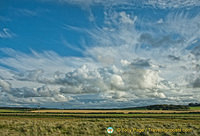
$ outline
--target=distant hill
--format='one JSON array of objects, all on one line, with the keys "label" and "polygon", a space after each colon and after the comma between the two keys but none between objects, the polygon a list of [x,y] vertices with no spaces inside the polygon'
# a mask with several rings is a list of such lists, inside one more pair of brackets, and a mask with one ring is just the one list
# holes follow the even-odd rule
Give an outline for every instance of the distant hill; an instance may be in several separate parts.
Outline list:
[{"label": "distant hill", "polygon": [[[112,110],[189,110],[191,106],[192,107],[193,107],[197,106],[196,107],[200,106],[200,103],[190,103],[187,105],[174,105],[170,104],[170,105],[167,104],[153,105],[139,107],[135,107],[121,108],[113,108]],[[45,109],[43,110],[48,109],[46,110],[51,109],[60,109],[58,108],[44,108],[40,107],[36,108],[24,107],[0,107],[0,109],[9,109],[20,110],[24,110],[28,111],[30,110]],[[91,109],[84,109],[87,110],[93,110]],[[103,110],[101,109],[94,109],[97,110]],[[109,110],[111,109],[103,109],[105,110]],[[79,109],[75,109],[73,110],[77,110]]]},{"label": "distant hill", "polygon": [[200,103],[189,103],[188,106],[193,107],[200,106]]}]

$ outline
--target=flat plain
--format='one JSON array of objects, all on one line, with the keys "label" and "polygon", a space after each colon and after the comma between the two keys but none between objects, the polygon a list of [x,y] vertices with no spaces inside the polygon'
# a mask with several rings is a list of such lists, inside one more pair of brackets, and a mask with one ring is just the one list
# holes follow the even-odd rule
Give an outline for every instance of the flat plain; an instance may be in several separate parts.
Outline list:
[{"label": "flat plain", "polygon": [[[174,111],[140,110],[40,110],[26,111],[0,110],[0,132],[1,136],[104,136],[108,135],[119,136],[180,136],[200,136],[200,114],[197,110],[193,110],[186,111]],[[107,133],[107,127],[112,127],[115,131],[111,134]]]}]

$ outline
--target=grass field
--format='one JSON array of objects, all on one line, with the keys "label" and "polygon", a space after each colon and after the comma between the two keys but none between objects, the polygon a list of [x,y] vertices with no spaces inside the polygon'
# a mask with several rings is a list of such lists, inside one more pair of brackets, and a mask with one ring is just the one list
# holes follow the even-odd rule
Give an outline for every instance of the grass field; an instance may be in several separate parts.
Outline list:
[{"label": "grass field", "polygon": [[196,106],[198,107],[190,107],[190,110],[200,110],[200,106]]},{"label": "grass field", "polygon": [[200,113],[200,109],[196,109],[198,110],[187,110],[183,111],[171,110],[37,110],[31,111],[29,112],[38,113],[36,112],[45,113],[120,113],[124,114],[133,113]]},{"label": "grass field", "polygon": [[[19,113],[15,111],[13,113],[12,111],[5,113],[5,111],[1,109],[0,114],[0,135],[3,136],[67,136],[104,136],[108,135],[117,136],[128,136],[132,135],[137,136],[193,136],[200,136],[200,113],[191,114],[193,113],[172,113],[175,111],[168,113],[160,113],[155,111],[155,113],[149,113],[149,111],[144,112],[140,113],[127,114],[121,113],[115,113],[110,111],[107,113],[100,110],[96,110],[103,112],[101,113],[92,112],[82,112],[79,110],[72,110],[77,112],[76,114],[69,110],[65,110],[65,112],[60,110],[48,111],[36,111],[32,112],[28,111]],[[112,134],[108,134],[106,130],[109,126],[113,127],[114,131]]]},{"label": "grass field", "polygon": [[10,111],[11,113],[16,112],[25,112],[22,110],[16,110],[4,109],[0,109],[0,113],[4,112],[8,113],[7,112],[9,113]]}]

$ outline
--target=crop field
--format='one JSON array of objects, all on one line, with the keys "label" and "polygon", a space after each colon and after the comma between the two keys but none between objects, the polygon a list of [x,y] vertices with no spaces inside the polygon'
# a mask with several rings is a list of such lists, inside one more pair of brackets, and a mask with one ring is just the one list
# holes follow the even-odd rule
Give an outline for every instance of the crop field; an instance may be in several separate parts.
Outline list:
[{"label": "crop field", "polygon": [[[107,110],[107,112],[101,112],[105,110],[101,110],[45,110],[41,110],[18,112],[5,112],[1,109],[0,116],[0,135],[3,136],[67,136],[104,136],[108,135],[115,136],[164,136],[200,136],[200,116],[199,112],[189,113],[185,113],[185,111],[176,113],[172,112],[166,112],[162,111],[163,113],[152,111],[141,112],[141,113],[129,110],[129,112],[121,110]],[[112,127],[115,131],[111,134],[108,134],[107,129],[108,127]]]}]

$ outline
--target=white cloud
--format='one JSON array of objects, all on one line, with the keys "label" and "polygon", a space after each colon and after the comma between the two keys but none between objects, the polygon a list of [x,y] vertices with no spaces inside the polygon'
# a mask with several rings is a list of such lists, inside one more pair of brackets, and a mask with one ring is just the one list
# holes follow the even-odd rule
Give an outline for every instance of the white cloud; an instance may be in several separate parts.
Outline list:
[{"label": "white cloud", "polygon": [[111,84],[114,86],[118,87],[122,87],[124,84],[123,80],[122,80],[121,76],[117,75],[112,75],[111,80]]},{"label": "white cloud", "polygon": [[17,15],[30,16],[37,16],[39,14],[35,11],[26,9],[18,9],[15,11],[19,14]]},{"label": "white cloud", "polygon": [[181,8],[186,7],[199,6],[200,4],[200,2],[197,0],[147,0],[145,3],[145,4],[150,5],[154,7],[165,8]]},{"label": "white cloud", "polygon": [[99,4],[100,5],[104,5],[102,6],[109,7],[118,5],[126,5],[128,7],[138,7],[151,6],[151,7],[164,9],[167,8],[181,8],[186,7],[199,6],[200,4],[199,0],[139,0],[141,1],[135,0],[61,0],[57,1],[53,0],[40,0],[43,1],[47,2],[49,1],[53,1],[57,2],[62,3],[74,4],[79,5],[83,7],[87,7]]},{"label": "white cloud", "polygon": [[[99,62],[93,62],[93,65],[97,65],[96,67],[90,67],[86,65],[82,65],[80,68],[75,68],[72,72],[58,73],[56,69],[54,73],[52,73],[51,68],[42,70],[38,69],[32,70],[25,70],[22,72],[15,73],[12,80],[5,79],[0,83],[2,90],[9,99],[9,101],[13,101],[14,98],[16,103],[22,102],[27,103],[31,100],[34,104],[36,100],[41,102],[39,103],[44,103],[49,101],[54,102],[73,100],[74,95],[80,94],[80,97],[83,99],[85,94],[91,95],[96,93],[97,98],[106,99],[110,98],[115,101],[126,101],[130,100],[134,98],[143,98],[155,96],[158,98],[163,98],[165,94],[161,93],[157,93],[160,95],[155,95],[155,93],[159,88],[161,91],[164,85],[166,91],[172,88],[167,84],[162,83],[157,72],[151,69],[150,65],[149,67],[150,69],[141,69],[144,65],[137,65],[140,64],[142,60],[136,60],[131,63],[124,66],[121,65],[115,66],[98,67],[98,63]],[[28,81],[28,82],[35,82],[35,85],[32,89],[30,85],[23,87],[22,84]],[[18,82],[18,87],[10,86],[15,84],[15,82]],[[9,65],[16,69],[18,69],[17,65]],[[24,54],[14,52],[23,56]],[[57,97],[62,97],[62,99],[57,99]],[[23,101],[18,99],[23,97]],[[64,57],[60,57],[60,59],[65,59]],[[30,55],[33,59],[35,56]],[[22,63],[26,63],[29,61],[25,61]],[[145,65],[144,59],[142,61]],[[21,82],[21,88],[20,86],[19,82]],[[22,57],[16,55],[20,58]],[[28,56],[26,58],[30,59]],[[26,64],[23,66],[26,67]],[[145,94],[148,93],[148,95]]]},{"label": "white cloud", "polygon": [[3,28],[1,32],[0,30],[0,38],[11,38],[16,35],[7,28]]},{"label": "white cloud", "polygon": [[134,19],[131,19],[129,14],[127,14],[124,12],[120,12],[121,20],[121,22],[127,24],[125,23],[130,24],[134,24],[135,20],[136,22],[137,16],[134,17]]},{"label": "white cloud", "polygon": [[163,23],[163,19],[162,18],[157,21],[158,24],[162,24]]},{"label": "white cloud", "polygon": [[11,86],[10,83],[7,82],[1,79],[0,80],[0,84],[1,90],[5,90],[6,91],[10,90],[11,87],[9,86]]},{"label": "white cloud", "polygon": [[24,53],[18,52],[17,52],[14,50],[5,48],[0,50],[11,57],[6,58],[2,58],[0,59],[0,63],[16,69],[22,72],[31,71],[35,70],[40,71],[45,70],[49,72],[46,74],[51,74],[57,71],[64,72],[68,72],[84,64],[86,64],[90,65],[91,62],[92,64],[92,59],[88,58],[81,59],[76,57],[61,57],[57,54],[54,52],[50,51],[46,51],[42,53],[38,53],[34,51],[31,52],[33,53],[29,55]]},{"label": "white cloud", "polygon": [[126,66],[132,63],[128,62],[130,61],[124,60],[120,60],[120,61],[122,65],[122,66]]}]

